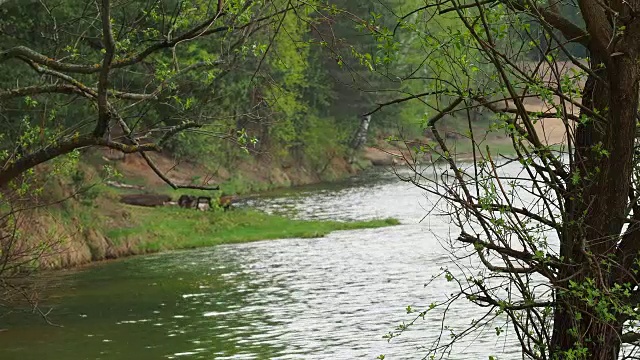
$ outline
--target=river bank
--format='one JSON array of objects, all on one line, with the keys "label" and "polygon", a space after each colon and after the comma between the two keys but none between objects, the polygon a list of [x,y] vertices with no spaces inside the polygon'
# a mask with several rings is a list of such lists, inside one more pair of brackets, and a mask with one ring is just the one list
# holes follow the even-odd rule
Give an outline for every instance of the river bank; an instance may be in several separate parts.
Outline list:
[{"label": "river bank", "polygon": [[49,250],[47,254],[39,259],[38,267],[45,269],[57,269],[74,267],[97,261],[154,253],[171,250],[191,249],[226,244],[287,238],[313,238],[322,237],[333,231],[385,227],[399,224],[398,220],[390,218],[361,221],[295,220],[285,216],[271,215],[257,210],[247,209],[239,209],[228,211],[199,211],[174,207],[158,207],[154,208],[123,205],[118,209],[95,211],[84,206],[74,209],[75,203],[65,209],[59,209],[31,217],[28,234],[41,234],[37,238],[44,239],[44,233],[39,233],[38,229],[49,228],[48,234],[58,234],[46,240]]},{"label": "river bank", "polygon": [[[378,218],[363,222],[337,222],[293,220],[285,216],[271,215],[248,210],[224,213],[219,209],[204,213],[176,208],[148,208],[120,204],[120,197],[127,194],[154,193],[166,195],[175,201],[183,194],[216,197],[226,194],[239,194],[246,198],[268,191],[304,185],[334,182],[351,177],[375,165],[386,166],[401,165],[412,156],[408,144],[394,145],[378,141],[376,145],[364,149],[354,163],[350,163],[345,156],[335,156],[324,166],[315,169],[302,161],[296,162],[278,161],[276,157],[252,158],[237,163],[235,169],[174,160],[170,155],[150,154],[155,164],[163,174],[179,185],[219,186],[221,191],[173,190],[152,171],[141,156],[134,154],[125,156],[111,151],[94,151],[83,154],[77,171],[67,178],[56,178],[45,194],[45,201],[56,202],[64,198],[68,200],[25,213],[20,232],[33,247],[44,248],[43,256],[28,262],[31,266],[44,269],[68,268],[102,260],[162,251],[275,238],[323,236],[331,231],[396,225],[396,219]],[[103,170],[107,166],[118,174],[117,181],[105,181]],[[114,183],[127,186],[114,187]]]},{"label": "river bank", "polygon": [[[94,246],[92,250],[92,258],[110,258],[109,246],[121,247],[126,244],[127,253],[122,253],[115,257],[153,253],[170,250],[190,249],[217,245],[287,238],[315,238],[322,237],[333,231],[383,227],[397,225],[398,221],[392,218],[364,221],[349,222],[309,220],[294,220],[284,216],[270,215],[260,211],[248,209],[239,209],[232,211],[197,211],[175,207],[142,208],[133,206],[125,206],[129,212],[128,225],[103,230],[103,247]],[[93,237],[98,236],[94,229]]]},{"label": "river bank", "polygon": [[[441,320],[439,312],[430,312],[401,337],[390,342],[382,337],[400,324],[414,319],[416,314],[407,314],[406,306],[422,310],[456,290],[456,284],[443,278],[425,288],[424,284],[444,268],[456,266],[438,240],[457,235],[442,217],[431,215],[424,219],[428,204],[437,198],[397,179],[393,173],[377,168],[339,184],[334,183],[280,191],[272,196],[258,198],[251,207],[265,212],[285,210],[295,219],[333,221],[365,220],[390,217],[402,220],[402,225],[362,230],[333,232],[322,238],[306,239],[295,238],[227,245],[125,258],[70,270],[41,274],[49,289],[43,294],[41,305],[44,312],[51,310],[50,320],[64,328],[49,326],[36,316],[15,312],[3,318],[2,328],[9,329],[0,335],[0,357],[4,360],[41,359],[59,360],[184,359],[373,359],[384,353],[388,359],[409,359],[421,356],[420,347],[430,343],[440,334]],[[508,359],[517,357],[508,343],[496,340],[495,332],[485,331],[455,359],[486,359],[491,355]],[[460,329],[477,315],[477,308],[463,298],[447,324]]]},{"label": "river bank", "polygon": [[[92,262],[171,250],[185,249],[269,239],[322,237],[331,231],[381,227],[399,224],[394,218],[350,222],[311,220],[294,220],[287,216],[271,215],[246,207],[225,212],[218,208],[203,212],[171,206],[159,207],[145,207],[122,204],[120,200],[122,195],[136,193],[158,193],[167,195],[175,201],[181,194],[207,195],[215,198],[224,193],[257,196],[262,191],[348,178],[367,166],[366,162],[361,167],[348,165],[343,159],[335,160],[325,170],[325,175],[313,173],[299,166],[290,168],[274,167],[267,169],[266,162],[252,168],[245,163],[233,175],[219,169],[216,176],[209,176],[206,181],[197,178],[195,174],[203,174],[205,169],[195,164],[175,164],[167,157],[155,157],[156,163],[178,183],[206,185],[218,184],[223,191],[173,190],[165,184],[135,156],[115,160],[103,151],[84,154],[76,173],[68,177],[59,177],[49,181],[46,192],[37,200],[41,203],[51,203],[67,198],[65,201],[27,211],[22,214],[19,224],[23,245],[43,248],[42,256],[29,262],[30,266],[42,269],[57,269],[75,267]],[[119,174],[114,181],[106,181],[100,170],[107,164]],[[116,182],[128,187],[113,187]]]}]

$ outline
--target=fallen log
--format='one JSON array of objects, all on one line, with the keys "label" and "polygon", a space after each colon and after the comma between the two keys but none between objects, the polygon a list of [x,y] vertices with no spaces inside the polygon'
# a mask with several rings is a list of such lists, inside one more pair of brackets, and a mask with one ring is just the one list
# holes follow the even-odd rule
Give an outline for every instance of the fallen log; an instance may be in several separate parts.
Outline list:
[{"label": "fallen log", "polygon": [[171,197],[167,195],[155,194],[130,194],[130,195],[122,195],[119,202],[131,205],[153,207],[166,205],[164,204],[171,202]]}]

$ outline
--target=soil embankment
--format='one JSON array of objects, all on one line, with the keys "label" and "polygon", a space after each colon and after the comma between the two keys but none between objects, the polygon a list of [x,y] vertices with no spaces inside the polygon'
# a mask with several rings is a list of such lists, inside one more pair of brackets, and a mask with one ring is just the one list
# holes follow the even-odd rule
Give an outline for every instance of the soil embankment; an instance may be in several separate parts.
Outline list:
[{"label": "soil embankment", "polygon": [[[221,190],[216,192],[186,190],[174,191],[154,173],[143,158],[136,154],[124,156],[110,151],[93,152],[85,155],[80,167],[84,183],[96,183],[89,191],[77,193],[78,187],[71,179],[56,179],[46,193],[49,201],[56,201],[69,196],[69,201],[23,213],[20,227],[25,237],[30,239],[25,246],[45,248],[47,255],[39,259],[35,265],[46,268],[70,267],[101,260],[172,249],[260,239],[265,234],[274,234],[273,225],[278,227],[279,236],[316,236],[331,230],[345,228],[334,224],[309,224],[242,211],[225,213],[220,209],[208,212],[166,207],[165,203],[175,203],[181,195],[186,194],[218,198],[224,194],[244,194],[271,189],[329,181],[353,175],[364,166],[373,165],[379,166],[402,165],[415,159],[414,147],[431,141],[428,137],[390,144],[381,138],[372,145],[363,149],[360,159],[353,165],[344,157],[335,157],[320,169],[314,169],[301,163],[280,163],[270,159],[252,159],[236,163],[234,168],[219,166],[213,168],[185,161],[181,162],[163,154],[150,154],[158,169],[175,183],[181,185],[213,186],[220,185]],[[563,122],[559,119],[547,118],[536,123],[536,128],[549,144],[562,144],[566,139]],[[145,208],[120,203],[123,196],[137,200],[134,194],[149,193],[158,195],[158,208]],[[454,133],[448,139],[461,157],[471,153],[464,145],[464,136]],[[104,182],[98,174],[105,165],[112,167],[122,176],[115,181]],[[526,105],[532,111],[544,112],[548,110],[544,103],[528,101]],[[493,146],[509,145],[505,136],[488,139]],[[352,226],[386,226],[392,222],[354,225]],[[304,232],[305,228],[318,230],[309,234]],[[421,160],[429,161],[428,155]]]},{"label": "soil embankment", "polygon": [[[173,190],[156,175],[139,155],[124,156],[108,151],[85,153],[79,167],[83,185],[74,182],[73,178],[59,177],[48,182],[46,192],[37,201],[41,204],[67,198],[68,200],[21,213],[19,226],[24,239],[20,251],[26,253],[28,249],[42,248],[45,255],[32,262],[34,266],[42,268],[66,268],[102,260],[166,250],[216,245],[220,243],[237,242],[288,237],[308,237],[321,236],[332,230],[386,226],[398,223],[391,219],[369,222],[340,223],[317,221],[299,221],[248,210],[223,211],[222,206],[216,206],[211,212],[180,208],[175,204],[179,197],[185,194],[210,197],[217,200],[225,194],[241,194],[274,188],[316,183],[353,175],[358,170],[343,159],[334,159],[319,172],[301,165],[292,166],[256,161],[239,163],[237,168],[231,170],[220,167],[212,170],[201,165],[176,161],[168,156],[152,154],[154,164],[172,181],[179,185],[220,186],[221,191]],[[106,164],[122,175],[114,180],[104,181],[99,172]]]},{"label": "soil embankment", "polygon": [[[534,125],[534,127],[539,138],[545,143],[550,146],[557,145],[562,145],[567,143],[567,128],[563,119],[556,117],[548,117],[537,121]],[[525,107],[528,111],[542,113],[556,113],[552,106],[541,101],[529,101],[525,103]],[[577,109],[573,108],[567,110],[568,113],[574,115],[578,115]],[[568,132],[571,133],[573,129]]]}]

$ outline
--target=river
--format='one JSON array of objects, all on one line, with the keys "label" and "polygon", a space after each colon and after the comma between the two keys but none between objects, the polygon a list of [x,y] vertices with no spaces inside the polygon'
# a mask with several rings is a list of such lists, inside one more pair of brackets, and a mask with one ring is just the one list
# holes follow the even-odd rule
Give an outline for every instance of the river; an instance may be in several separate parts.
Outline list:
[{"label": "river", "polygon": [[[373,359],[384,353],[387,359],[421,359],[426,353],[421,347],[430,345],[440,333],[440,317],[428,316],[400,337],[389,342],[382,337],[401,323],[413,319],[405,310],[407,305],[421,310],[453,290],[444,280],[423,286],[442,267],[451,266],[451,260],[438,238],[455,234],[442,217],[426,216],[429,202],[422,190],[398,180],[391,172],[378,169],[341,184],[315,186],[283,191],[253,200],[245,205],[302,218],[347,220],[395,217],[402,221],[402,225],[381,229],[334,232],[323,238],[274,240],[129,258],[48,275],[49,288],[42,308],[51,311],[50,320],[64,327],[47,326],[38,317],[15,313],[0,319],[1,324],[10,330],[0,333],[0,360],[161,359]],[[496,337],[495,331],[489,326],[485,332],[456,348],[455,354],[444,356],[449,359],[487,359],[489,355],[498,355],[500,359],[521,358],[506,336]],[[475,307],[461,302],[451,313],[450,321],[453,326],[466,326],[478,313]]]}]

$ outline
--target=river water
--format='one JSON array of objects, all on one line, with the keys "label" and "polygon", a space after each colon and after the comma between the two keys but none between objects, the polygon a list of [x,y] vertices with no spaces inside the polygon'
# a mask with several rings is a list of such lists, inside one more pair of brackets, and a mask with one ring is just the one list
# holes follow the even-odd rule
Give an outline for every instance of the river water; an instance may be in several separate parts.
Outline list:
[{"label": "river water", "polygon": [[[50,288],[43,309],[51,310],[50,319],[64,327],[48,326],[37,317],[17,312],[0,319],[0,328],[10,329],[0,333],[0,359],[49,359],[53,360],[108,359],[373,359],[384,353],[387,359],[421,359],[425,354],[424,346],[430,346],[440,333],[441,318],[428,316],[402,335],[389,342],[382,337],[401,323],[414,318],[404,310],[408,305],[421,310],[454,290],[443,280],[424,286],[431,277],[452,263],[439,239],[458,234],[442,218],[426,216],[430,201],[420,189],[400,181],[390,172],[378,169],[343,183],[291,190],[252,200],[244,205],[301,218],[352,220],[392,217],[401,219],[402,225],[380,229],[334,232],[323,238],[274,240],[130,258],[49,275]],[[491,354],[503,359],[521,358],[507,336],[498,337],[489,325],[486,331],[455,348],[455,355],[444,355],[450,359],[487,359]],[[476,307],[460,302],[450,313],[450,325],[463,327],[478,315]]]}]

